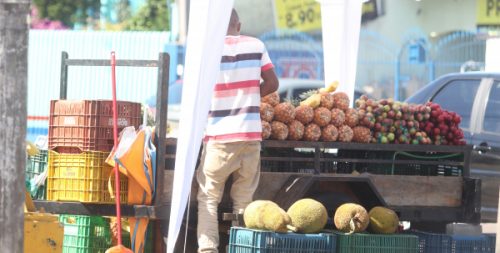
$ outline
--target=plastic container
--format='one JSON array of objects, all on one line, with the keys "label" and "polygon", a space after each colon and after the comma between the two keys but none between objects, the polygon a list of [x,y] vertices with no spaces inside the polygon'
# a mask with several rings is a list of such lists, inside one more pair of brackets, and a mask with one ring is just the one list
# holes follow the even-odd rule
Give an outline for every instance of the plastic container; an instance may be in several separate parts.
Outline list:
[{"label": "plastic container", "polygon": [[[113,147],[113,121],[112,100],[52,100],[50,106],[48,147],[52,150],[63,153],[79,153],[82,151],[99,151],[110,152]],[[121,131],[124,127],[131,126],[138,128],[142,122],[141,105],[140,103],[117,101],[118,115],[118,131]]]},{"label": "plastic container", "polygon": [[473,236],[456,235],[438,234],[419,231],[411,231],[407,232],[418,236],[419,240],[419,253],[495,253],[495,240],[493,240],[489,237],[485,235]]},{"label": "plastic container", "polygon": [[48,151],[41,149],[37,155],[33,156],[28,156],[25,173],[25,177],[26,185],[30,194],[33,199],[42,200],[46,199],[46,190],[45,192],[47,182],[46,182],[38,187],[32,186],[33,183],[35,183],[32,179],[41,174],[47,169],[48,155]]},{"label": "plastic container", "polygon": [[58,221],[58,217],[59,216],[45,213],[25,212],[24,215],[24,252],[32,252],[55,253],[61,253],[63,248],[63,237],[64,229],[62,224]]},{"label": "plastic container", "polygon": [[279,252],[302,253],[330,253],[335,252],[336,238],[335,234],[307,234],[285,233],[278,233],[267,231],[249,229],[236,227],[232,227],[230,231],[229,249],[228,253],[270,253]]},{"label": "plastic container", "polygon": [[28,162],[26,170],[26,177],[30,179],[34,178],[37,175],[41,174],[46,169],[48,160],[48,151],[46,150],[39,150],[39,154],[34,156],[29,156],[28,158]]},{"label": "plastic container", "polygon": [[348,234],[338,232],[334,232],[337,234],[337,253],[417,253],[418,251],[419,240],[417,236],[406,234],[393,234],[389,235],[373,234],[360,233]]},{"label": "plastic container", "polygon": [[[113,168],[104,162],[109,153],[103,152],[83,152],[79,154],[61,154],[53,151],[49,151],[48,168],[47,199],[54,201],[74,201],[96,203],[115,203],[108,189],[108,180]],[[120,197],[122,203],[127,203],[128,183],[127,177],[121,174],[120,181]],[[114,191],[114,178],[111,181]]]},{"label": "plastic container", "polygon": [[489,243],[491,250],[492,248],[492,252],[497,252],[495,251],[496,249],[496,234],[485,234],[486,238],[487,236],[488,242]]},{"label": "plastic container", "polygon": [[111,246],[111,236],[109,224],[105,218],[97,216],[69,215],[60,215],[59,221],[64,224],[64,230],[63,253],[103,253]]}]

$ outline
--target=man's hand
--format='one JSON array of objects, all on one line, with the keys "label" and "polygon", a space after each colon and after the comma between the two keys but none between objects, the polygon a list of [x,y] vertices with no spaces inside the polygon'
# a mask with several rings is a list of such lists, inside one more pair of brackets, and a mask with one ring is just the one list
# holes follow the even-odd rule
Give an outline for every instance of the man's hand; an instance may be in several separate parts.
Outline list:
[{"label": "man's hand", "polygon": [[261,77],[263,81],[260,86],[260,93],[261,97],[263,97],[277,90],[279,86],[279,82],[274,70],[274,68],[271,68],[261,73]]}]

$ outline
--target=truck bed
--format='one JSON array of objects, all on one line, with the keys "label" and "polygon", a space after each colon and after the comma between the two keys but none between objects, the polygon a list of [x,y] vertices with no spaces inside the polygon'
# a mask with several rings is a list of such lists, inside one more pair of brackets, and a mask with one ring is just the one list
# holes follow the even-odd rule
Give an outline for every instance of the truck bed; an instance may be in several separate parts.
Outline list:
[{"label": "truck bed", "polygon": [[[365,206],[384,205],[395,209],[402,220],[417,222],[466,222],[477,223],[480,219],[479,209],[480,205],[480,180],[469,178],[469,159],[471,150],[471,146],[449,146],[386,144],[371,144],[327,142],[284,141],[267,140],[262,142],[261,163],[261,179],[254,198],[273,200],[285,209],[296,200],[305,197],[313,197],[327,203],[327,209],[332,213],[341,201],[357,202]],[[175,154],[175,139],[167,139],[167,149],[165,179],[165,186],[172,185]],[[229,181],[221,205],[221,211],[231,211],[231,203],[229,195]],[[170,203],[172,187],[164,187],[162,203]],[[196,207],[197,184],[193,180],[191,206]]]}]

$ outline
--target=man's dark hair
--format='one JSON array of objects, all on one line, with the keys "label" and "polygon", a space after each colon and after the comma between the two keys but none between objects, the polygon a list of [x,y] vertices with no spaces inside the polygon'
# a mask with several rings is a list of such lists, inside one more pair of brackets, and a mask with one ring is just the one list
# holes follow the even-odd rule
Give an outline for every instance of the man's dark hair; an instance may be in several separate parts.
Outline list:
[{"label": "man's dark hair", "polygon": [[235,9],[233,7],[231,14],[230,20],[229,22],[227,34],[230,35],[239,35],[240,27],[241,23],[240,25],[239,17]]},{"label": "man's dark hair", "polygon": [[234,8],[233,7],[231,14],[229,25],[229,26],[234,27],[236,27],[239,22],[239,18],[238,14]]}]

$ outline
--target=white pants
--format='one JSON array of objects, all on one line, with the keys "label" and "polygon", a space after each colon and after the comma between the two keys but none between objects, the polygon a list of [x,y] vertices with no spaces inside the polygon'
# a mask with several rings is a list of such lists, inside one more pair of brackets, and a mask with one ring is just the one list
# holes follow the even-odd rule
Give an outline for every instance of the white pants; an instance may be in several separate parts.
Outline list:
[{"label": "white pants", "polygon": [[252,141],[250,142],[214,143],[209,143],[204,145],[200,164],[197,171],[197,179],[199,186],[197,198],[198,202],[198,224],[197,228],[198,246],[198,252],[204,252],[217,253],[219,244],[218,215],[218,205],[222,198],[225,184],[230,175],[234,176],[230,194],[233,204],[233,212],[240,214],[253,199],[253,195],[258,185],[260,174],[260,152],[261,146],[259,141]]}]

